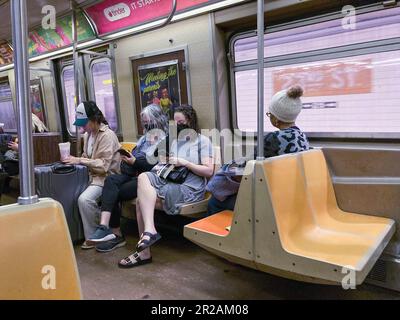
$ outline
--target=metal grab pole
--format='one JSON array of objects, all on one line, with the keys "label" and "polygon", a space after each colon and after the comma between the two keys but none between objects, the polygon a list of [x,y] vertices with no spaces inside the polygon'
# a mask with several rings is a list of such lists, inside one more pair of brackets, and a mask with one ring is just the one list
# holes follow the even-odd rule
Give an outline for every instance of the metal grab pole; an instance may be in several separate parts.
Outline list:
[{"label": "metal grab pole", "polygon": [[16,87],[16,96],[18,119],[19,151],[19,165],[20,187],[20,196],[18,199],[18,203],[23,205],[36,203],[39,199],[35,193],[34,173],[33,160],[32,125],[32,119],[30,107],[30,83],[28,54],[27,41],[28,30],[27,21],[26,0],[11,0],[12,33],[14,46],[14,68]]},{"label": "metal grab pole", "polygon": [[264,0],[258,0],[257,9],[257,25],[258,47],[258,100],[258,118],[257,151],[257,160],[263,160],[264,158],[263,150],[264,150],[263,138],[264,134]]},{"label": "metal grab pole", "polygon": [[[70,0],[70,4],[72,11],[72,26],[73,48],[73,60],[74,80],[74,84],[75,100],[74,98],[75,106],[75,111],[80,102],[79,79],[79,55],[77,49],[78,35],[77,28],[76,5],[75,0]],[[79,158],[81,154],[81,142],[79,128],[75,126],[76,130],[76,154]]]}]

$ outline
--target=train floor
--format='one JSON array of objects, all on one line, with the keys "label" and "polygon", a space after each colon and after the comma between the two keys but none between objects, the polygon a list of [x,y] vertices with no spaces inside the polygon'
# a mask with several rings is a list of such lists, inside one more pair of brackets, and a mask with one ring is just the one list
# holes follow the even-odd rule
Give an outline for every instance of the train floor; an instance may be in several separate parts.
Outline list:
[{"label": "train floor", "polygon": [[120,269],[117,265],[118,261],[133,252],[135,245],[138,240],[137,236],[133,236],[135,227],[131,225],[126,246],[109,253],[99,253],[94,250],[85,251],[76,245],[75,249],[80,275],[84,299],[165,299],[169,300],[188,299],[332,299],[400,299],[400,293],[366,284],[361,285],[355,290],[345,290],[340,287],[310,284],[293,281],[274,276],[234,264],[207,252],[184,238],[181,233],[171,230],[162,230],[163,238],[152,249],[153,263],[129,269]]}]

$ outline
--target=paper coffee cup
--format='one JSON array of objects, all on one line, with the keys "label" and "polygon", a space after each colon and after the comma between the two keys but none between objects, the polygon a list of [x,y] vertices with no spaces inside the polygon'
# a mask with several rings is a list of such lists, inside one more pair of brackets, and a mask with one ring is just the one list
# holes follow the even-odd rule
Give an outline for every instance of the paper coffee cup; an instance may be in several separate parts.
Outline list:
[{"label": "paper coffee cup", "polygon": [[68,143],[59,143],[59,147],[61,158],[61,160],[64,160],[70,156],[70,142],[66,142]]}]

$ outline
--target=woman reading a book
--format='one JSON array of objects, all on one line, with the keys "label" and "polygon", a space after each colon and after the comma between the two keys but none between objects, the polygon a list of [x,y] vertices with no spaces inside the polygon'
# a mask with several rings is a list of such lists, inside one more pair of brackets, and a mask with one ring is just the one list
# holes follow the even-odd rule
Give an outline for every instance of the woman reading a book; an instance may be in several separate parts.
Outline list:
[{"label": "woman reading a book", "polygon": [[130,268],[152,262],[150,247],[161,238],[154,225],[154,209],[160,209],[171,215],[179,214],[181,205],[204,199],[207,180],[213,173],[213,158],[211,141],[206,137],[200,134],[198,124],[196,111],[190,106],[180,106],[174,110],[174,120],[177,127],[177,139],[173,140],[170,148],[167,163],[157,165],[151,172],[142,173],[138,179],[138,195],[136,205],[136,212],[140,238],[134,253],[119,262],[120,268]]},{"label": "woman reading a book", "polygon": [[161,141],[166,138],[168,130],[168,118],[159,106],[152,104],[143,109],[140,115],[144,134],[139,140],[136,147],[131,154],[122,149],[118,150],[121,155],[121,174],[115,174],[107,177],[105,181],[101,199],[101,213],[100,224],[92,235],[88,239],[86,243],[89,248],[96,247],[97,252],[108,252],[125,245],[126,243],[125,239],[121,232],[120,225],[121,210],[120,205],[120,201],[134,200],[137,196],[137,189],[138,175],[143,172],[150,171],[156,163],[155,153]]}]

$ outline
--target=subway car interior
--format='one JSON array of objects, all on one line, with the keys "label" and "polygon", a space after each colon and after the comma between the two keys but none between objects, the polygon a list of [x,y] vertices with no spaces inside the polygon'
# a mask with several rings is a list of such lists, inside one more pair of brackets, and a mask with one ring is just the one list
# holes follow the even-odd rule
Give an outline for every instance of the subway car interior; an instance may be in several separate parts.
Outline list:
[{"label": "subway car interior", "polygon": [[[399,299],[400,295],[400,111],[400,19],[400,1],[264,0],[0,0],[0,243],[0,299],[89,299],[243,300],[274,299]],[[191,138],[173,140],[172,130],[162,139],[150,133],[162,122],[170,129],[194,129],[196,155],[183,159],[179,150],[173,155],[173,145],[189,146]],[[165,143],[170,145],[165,159],[177,161],[171,166],[162,164],[161,149],[157,146],[158,164],[139,171],[140,150]],[[218,200],[222,181],[230,181],[237,190]],[[210,210],[217,200],[222,209]],[[136,171],[126,175],[127,165]],[[224,201],[235,197],[232,205]]]}]

